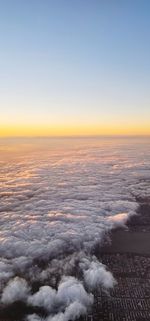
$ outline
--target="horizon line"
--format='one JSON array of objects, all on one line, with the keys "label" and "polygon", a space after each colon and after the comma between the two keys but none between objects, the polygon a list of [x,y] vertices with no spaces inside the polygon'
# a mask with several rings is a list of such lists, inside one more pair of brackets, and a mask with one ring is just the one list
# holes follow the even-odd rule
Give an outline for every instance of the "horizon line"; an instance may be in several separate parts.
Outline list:
[{"label": "horizon line", "polygon": [[95,134],[88,135],[88,134],[81,135],[75,134],[77,135],[5,135],[0,136],[0,139],[4,139],[17,138],[21,139],[22,138],[41,138],[105,138],[114,137],[118,138],[133,137],[149,138],[150,136],[150,134],[97,134],[99,135]]}]

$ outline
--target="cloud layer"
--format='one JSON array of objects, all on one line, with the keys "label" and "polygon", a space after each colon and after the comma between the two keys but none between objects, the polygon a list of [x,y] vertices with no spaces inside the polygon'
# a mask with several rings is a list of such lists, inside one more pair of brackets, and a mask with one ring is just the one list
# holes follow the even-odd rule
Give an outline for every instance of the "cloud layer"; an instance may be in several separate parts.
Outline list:
[{"label": "cloud layer", "polygon": [[[136,199],[137,195],[144,197],[150,194],[150,163],[149,140],[103,139],[72,139],[64,140],[46,139],[42,141],[36,139],[32,141],[1,141],[0,148],[1,155],[0,164],[0,250],[1,260],[0,265],[1,303],[3,307],[19,300],[25,302],[26,305],[42,307],[46,312],[48,321],[53,320],[67,321],[85,314],[93,301],[93,292],[98,286],[106,290],[115,285],[115,281],[110,271],[93,256],[95,246],[102,243],[104,238],[111,229],[125,224],[129,216],[135,214],[138,206]],[[39,320],[40,316],[34,314],[27,317],[28,321]]]}]

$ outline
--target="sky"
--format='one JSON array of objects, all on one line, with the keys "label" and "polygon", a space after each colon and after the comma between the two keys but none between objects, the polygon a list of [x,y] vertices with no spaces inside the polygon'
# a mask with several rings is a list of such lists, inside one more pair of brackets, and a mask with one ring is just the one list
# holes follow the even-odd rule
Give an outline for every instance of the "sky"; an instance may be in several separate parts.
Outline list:
[{"label": "sky", "polygon": [[0,0],[0,136],[90,135],[108,135],[113,134],[150,135],[150,65],[149,61],[150,53],[150,1],[128,0],[47,0],[28,0],[24,1],[14,0]]}]

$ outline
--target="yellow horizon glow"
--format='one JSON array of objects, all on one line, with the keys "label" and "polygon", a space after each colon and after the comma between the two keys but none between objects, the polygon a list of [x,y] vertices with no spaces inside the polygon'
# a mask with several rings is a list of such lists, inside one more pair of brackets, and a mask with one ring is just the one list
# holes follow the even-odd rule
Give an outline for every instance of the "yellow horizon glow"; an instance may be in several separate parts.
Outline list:
[{"label": "yellow horizon glow", "polygon": [[97,125],[87,125],[83,124],[75,125],[46,125],[33,125],[28,125],[4,125],[0,126],[0,137],[10,137],[17,136],[15,137],[31,136],[33,137],[40,136],[82,136],[115,135],[131,135],[150,136],[150,128],[149,124],[143,124],[142,126],[129,124],[124,126],[116,124],[117,125],[108,124],[110,125],[105,125],[101,124]]}]

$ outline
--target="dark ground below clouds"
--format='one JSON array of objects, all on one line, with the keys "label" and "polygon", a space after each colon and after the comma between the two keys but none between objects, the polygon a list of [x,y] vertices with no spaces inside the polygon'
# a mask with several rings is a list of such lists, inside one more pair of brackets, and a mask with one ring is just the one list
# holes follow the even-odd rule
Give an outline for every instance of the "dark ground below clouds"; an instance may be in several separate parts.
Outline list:
[{"label": "dark ground below clouds", "polygon": [[138,198],[137,200],[139,204],[139,209],[138,207],[137,215],[132,216],[128,222],[127,225],[127,229],[117,229],[111,232],[111,244],[105,245],[101,250],[102,253],[129,253],[146,255],[150,256],[150,198]]},{"label": "dark ground below clouds", "polygon": [[23,320],[25,316],[25,315],[29,314],[33,314],[35,313],[42,317],[46,317],[47,315],[44,309],[37,307],[35,307],[27,306],[24,302],[20,301],[16,301],[16,302],[10,305],[5,307],[2,309],[0,309],[0,321],[10,321]]},{"label": "dark ground below clouds", "polygon": [[92,313],[85,318],[79,320],[86,321],[150,321],[150,198],[138,198],[139,207],[136,215],[131,217],[127,224],[127,228],[125,229],[120,228],[112,231],[110,235],[111,243],[109,244],[106,243],[101,249],[96,248],[96,254],[102,263],[107,265],[117,281],[117,285],[110,291],[110,295],[108,296],[103,292],[95,294],[95,298]]}]

